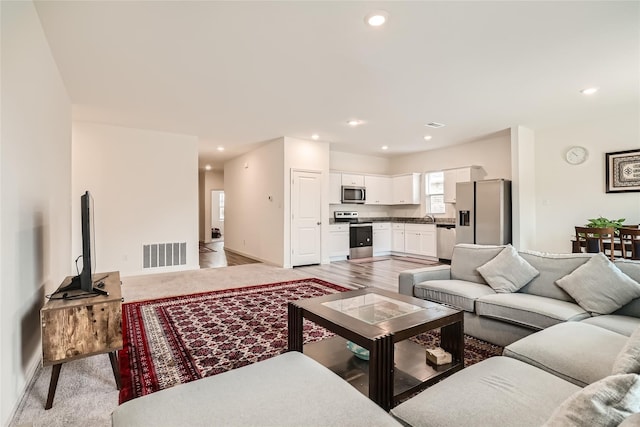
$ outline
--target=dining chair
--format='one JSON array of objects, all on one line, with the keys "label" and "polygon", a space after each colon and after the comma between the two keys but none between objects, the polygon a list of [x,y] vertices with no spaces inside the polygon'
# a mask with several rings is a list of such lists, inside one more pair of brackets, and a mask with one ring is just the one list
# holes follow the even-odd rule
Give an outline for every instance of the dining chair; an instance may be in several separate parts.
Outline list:
[{"label": "dining chair", "polygon": [[615,246],[615,231],[613,227],[604,227],[600,228],[596,227],[591,227],[575,226],[576,236],[576,240],[580,249],[584,248],[585,252],[590,253],[594,253],[601,252],[609,257],[613,261],[615,258],[614,252]]},{"label": "dining chair", "polygon": [[623,258],[631,259],[636,260],[640,260],[640,228],[624,227],[619,229],[619,234],[621,241]]}]

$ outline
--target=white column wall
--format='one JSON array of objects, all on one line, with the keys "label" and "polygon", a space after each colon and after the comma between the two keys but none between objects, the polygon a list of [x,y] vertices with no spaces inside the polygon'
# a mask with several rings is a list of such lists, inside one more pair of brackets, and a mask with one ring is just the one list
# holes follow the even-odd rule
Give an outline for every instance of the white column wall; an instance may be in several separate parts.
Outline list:
[{"label": "white column wall", "polygon": [[51,293],[71,271],[68,264],[71,257],[71,211],[70,204],[71,172],[71,103],[42,29],[36,10],[31,2],[0,2],[1,77],[0,186],[0,242],[0,326],[2,331],[0,345],[0,424],[7,425],[29,381],[41,359],[41,347],[39,311],[45,300],[45,295]]},{"label": "white column wall", "polygon": [[285,209],[284,176],[284,137],[266,143],[258,148],[226,162],[224,168],[225,200],[225,248],[238,253],[278,266],[284,266],[284,215]]},{"label": "white column wall", "polygon": [[[83,122],[73,122],[73,189],[72,206],[73,254],[81,254],[81,236],[79,212],[79,198],[87,189],[92,193],[94,200],[95,239],[97,272],[119,270],[122,276],[165,272],[199,268],[198,235],[198,166],[197,137],[191,136]],[[147,244],[187,242],[186,265],[143,269],[143,245]]]},{"label": "white column wall", "polygon": [[511,133],[512,197],[512,241],[514,246],[520,250],[533,249],[537,248],[536,211],[536,195],[535,182],[536,172],[535,139],[533,131],[521,126],[512,127]]}]

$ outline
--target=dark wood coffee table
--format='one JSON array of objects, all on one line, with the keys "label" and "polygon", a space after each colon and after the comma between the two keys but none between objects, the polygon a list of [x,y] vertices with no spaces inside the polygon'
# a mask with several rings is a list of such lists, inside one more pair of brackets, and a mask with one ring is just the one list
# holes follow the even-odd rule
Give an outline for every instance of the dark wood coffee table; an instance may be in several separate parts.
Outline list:
[{"label": "dark wood coffee table", "polygon": [[[288,350],[303,352],[303,318],[308,319],[339,335],[332,338],[305,345],[304,352],[344,378],[384,409],[389,410],[401,400],[464,367],[463,313],[439,304],[375,288],[366,288],[359,290],[344,292],[288,303]],[[425,348],[407,339],[424,332],[441,327],[441,347],[452,354],[452,363],[433,367],[426,363]],[[360,360],[346,346],[347,340],[369,350],[369,360]]]}]

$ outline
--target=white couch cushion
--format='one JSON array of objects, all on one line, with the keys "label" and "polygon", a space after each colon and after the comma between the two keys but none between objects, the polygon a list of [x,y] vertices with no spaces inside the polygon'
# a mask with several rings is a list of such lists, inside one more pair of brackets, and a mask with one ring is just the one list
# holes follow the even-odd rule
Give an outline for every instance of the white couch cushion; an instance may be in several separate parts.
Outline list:
[{"label": "white couch cushion", "polygon": [[475,301],[482,296],[495,294],[494,290],[485,284],[482,284],[460,280],[432,280],[416,284],[414,291],[414,296],[439,303],[448,305],[464,311],[474,312],[475,308]]},{"label": "white couch cushion", "polygon": [[613,365],[612,374],[620,374],[631,373],[640,374],[640,326],[627,340],[625,345],[618,355]]},{"label": "white couch cushion", "polygon": [[286,426],[343,426],[353,424],[380,426],[398,426],[397,421],[347,382],[309,357],[297,352],[289,352],[270,359],[202,379],[183,384],[128,401],[116,408],[112,415],[112,427],[159,426]]},{"label": "white couch cushion", "polygon": [[407,424],[416,427],[457,427],[461,426],[522,427],[538,427],[548,419],[557,406],[580,388],[547,372],[514,359],[499,356],[490,358],[465,368],[392,409],[391,414]]},{"label": "white couch cushion", "polygon": [[624,273],[602,253],[598,253],[585,263],[568,275],[556,281],[556,284],[562,288],[574,298],[581,307],[593,314],[609,314],[635,299],[640,297],[640,284]]},{"label": "white couch cushion", "polygon": [[517,251],[511,245],[507,245],[498,255],[483,265],[477,268],[477,270],[487,282],[492,289],[499,293],[509,293],[517,291],[524,286],[540,273],[528,263],[528,262],[518,255]]},{"label": "white couch cushion", "polygon": [[630,336],[640,325],[640,318],[622,315],[612,314],[608,315],[603,315],[591,317],[581,320],[582,323],[586,323],[604,328],[623,335]]},{"label": "white couch cushion", "polygon": [[611,370],[618,355],[628,341],[628,337],[599,327],[579,322],[563,322],[523,338],[505,347],[503,355],[515,358],[544,370],[582,387],[599,380],[611,374]]},{"label": "white couch cushion", "polygon": [[543,329],[561,322],[580,320],[590,316],[587,312],[576,304],[535,295],[524,294],[519,293],[486,295],[477,299],[475,305],[477,314],[518,324],[535,329]]},{"label": "white couch cushion", "polygon": [[616,427],[632,414],[640,412],[640,375],[631,374],[609,376],[595,383],[589,385],[569,398],[559,406],[543,427],[591,426],[606,427]]},{"label": "white couch cushion", "polygon": [[457,244],[454,248],[451,263],[451,278],[461,280],[484,284],[487,284],[483,277],[478,273],[477,268],[493,258],[506,246],[465,244]]},{"label": "white couch cushion", "polygon": [[578,267],[588,261],[594,255],[585,253],[579,254],[559,254],[525,250],[519,252],[520,256],[528,262],[533,267],[538,270],[540,274],[523,287],[520,292],[534,295],[543,296],[560,300],[575,302],[563,289],[556,285],[555,281],[574,271]]}]

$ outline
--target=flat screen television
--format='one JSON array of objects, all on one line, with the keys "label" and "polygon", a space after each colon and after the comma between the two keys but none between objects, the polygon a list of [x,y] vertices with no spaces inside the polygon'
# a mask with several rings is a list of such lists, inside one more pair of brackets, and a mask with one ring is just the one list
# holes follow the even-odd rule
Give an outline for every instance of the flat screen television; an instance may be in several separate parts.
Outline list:
[{"label": "flat screen television", "polygon": [[77,276],[73,277],[70,284],[58,290],[58,292],[65,292],[73,290],[80,290],[89,293],[103,294],[108,295],[102,288],[94,287],[92,276],[96,269],[96,264],[94,226],[94,203],[93,198],[88,190],[81,196],[81,218],[82,240],[82,270]]}]

